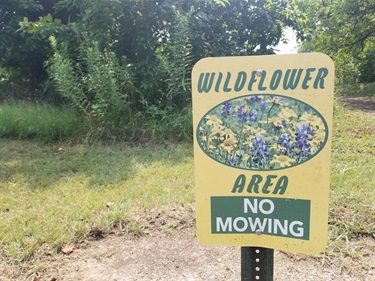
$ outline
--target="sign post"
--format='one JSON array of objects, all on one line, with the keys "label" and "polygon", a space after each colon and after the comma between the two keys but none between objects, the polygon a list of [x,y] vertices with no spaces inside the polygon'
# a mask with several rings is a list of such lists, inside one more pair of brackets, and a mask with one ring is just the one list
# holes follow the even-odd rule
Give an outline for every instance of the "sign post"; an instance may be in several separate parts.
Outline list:
[{"label": "sign post", "polygon": [[254,247],[266,255],[265,262],[271,264],[271,253],[263,249],[276,249],[306,253],[317,253],[325,249],[328,233],[328,199],[330,168],[331,129],[333,109],[333,96],[334,68],[333,63],[328,56],[318,53],[305,54],[239,57],[205,58],[194,66],[192,78],[193,113],[196,198],[197,236],[201,243],[209,245],[237,245],[242,247],[242,264],[248,264],[247,259],[249,247]]},{"label": "sign post", "polygon": [[256,280],[271,281],[273,280],[273,276],[274,250],[265,248],[255,247],[241,247],[241,281],[251,281]]}]

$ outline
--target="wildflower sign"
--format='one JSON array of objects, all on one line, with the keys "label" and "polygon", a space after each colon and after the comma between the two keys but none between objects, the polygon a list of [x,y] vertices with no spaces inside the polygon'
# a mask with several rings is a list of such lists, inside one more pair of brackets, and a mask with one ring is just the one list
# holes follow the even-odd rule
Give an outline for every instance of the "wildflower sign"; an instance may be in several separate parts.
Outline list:
[{"label": "wildflower sign", "polygon": [[198,62],[193,69],[192,80],[196,198],[197,230],[198,237],[202,243],[212,245],[256,246],[307,253],[316,253],[323,250],[327,240],[328,198],[330,167],[331,127],[332,120],[334,67],[330,58],[319,53],[310,54],[240,57],[207,58]]}]

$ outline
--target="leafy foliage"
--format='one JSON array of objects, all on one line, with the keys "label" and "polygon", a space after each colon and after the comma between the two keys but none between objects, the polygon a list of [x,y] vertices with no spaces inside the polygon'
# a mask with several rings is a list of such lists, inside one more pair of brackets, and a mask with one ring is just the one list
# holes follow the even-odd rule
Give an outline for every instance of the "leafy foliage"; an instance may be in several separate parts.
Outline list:
[{"label": "leafy foliage", "polygon": [[43,68],[43,62],[50,53],[50,49],[40,37],[32,34],[25,33],[20,31],[20,24],[25,17],[32,21],[39,21],[39,15],[45,13],[49,13],[52,6],[48,5],[44,6],[39,1],[33,0],[5,0],[0,2],[0,67],[6,69],[9,74],[8,79],[13,82],[31,90],[40,87],[42,81],[47,80],[47,75]]},{"label": "leafy foliage", "polygon": [[131,111],[129,97],[129,93],[134,92],[131,75],[128,71],[126,67],[121,67],[114,53],[105,50],[102,52],[99,50],[98,43],[87,40],[83,41],[78,53],[78,63],[74,63],[65,49],[60,51],[57,46],[56,38],[50,37],[51,44],[55,52],[48,65],[49,74],[55,83],[57,91],[69,101],[73,106],[77,108],[89,119],[95,124],[96,130],[107,133],[111,131],[119,125],[119,117],[121,120],[129,118]]},{"label": "leafy foliage", "polygon": [[372,68],[375,63],[375,56],[373,55],[375,48],[375,0],[354,0],[332,1],[304,0],[299,2],[299,6],[305,16],[302,22],[305,37],[308,41],[303,44],[302,51],[321,51],[330,55],[335,61],[338,77],[340,82],[346,84],[358,82],[375,82],[375,74]]},{"label": "leafy foliage", "polygon": [[[44,92],[38,98],[54,97],[56,93],[72,104],[91,120],[97,131],[112,131],[120,122],[124,124],[132,118],[133,122],[141,114],[151,117],[157,110],[158,121],[162,122],[172,111],[178,115],[190,106],[190,78],[193,65],[202,57],[213,56],[271,54],[282,37],[282,29],[287,26],[294,26],[296,22],[293,3],[285,0],[270,1],[266,0],[237,1],[231,0],[163,0],[159,1],[139,0],[37,0],[31,1],[23,0],[11,1],[7,0],[0,3],[0,10],[7,15],[12,14],[18,16],[1,19],[2,33],[13,45],[0,45],[0,52],[6,54],[0,65],[12,70],[28,81],[33,80],[33,88],[44,88]],[[10,63],[11,58],[17,58],[17,66]],[[52,45],[48,42],[50,38],[55,38]],[[29,62],[22,66],[22,61]],[[32,58],[33,63],[25,57]],[[16,46],[26,46],[21,49]]]}]

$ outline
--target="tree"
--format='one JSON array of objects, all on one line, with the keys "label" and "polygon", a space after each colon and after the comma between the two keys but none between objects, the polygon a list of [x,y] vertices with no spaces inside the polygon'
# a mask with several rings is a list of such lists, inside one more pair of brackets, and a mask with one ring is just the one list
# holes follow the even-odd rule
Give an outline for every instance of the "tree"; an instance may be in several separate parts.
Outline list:
[{"label": "tree", "polygon": [[37,21],[40,15],[45,12],[42,5],[37,1],[15,0],[3,0],[0,4],[0,64],[10,70],[16,78],[17,82],[24,82],[28,84],[32,87],[36,87],[40,82],[46,79],[46,74],[43,68],[43,62],[46,57],[46,50],[49,49],[39,38],[20,31],[20,24],[25,16],[32,21]]},{"label": "tree", "polygon": [[298,2],[300,10],[304,12],[303,26],[306,42],[302,46],[302,50],[309,51],[313,50],[324,52],[331,56],[335,62],[338,76],[341,83],[366,82],[375,82],[375,76],[373,72],[369,71],[371,65],[375,65],[374,56],[373,56],[375,40],[375,0],[348,0],[336,1],[314,0],[304,0]]},{"label": "tree", "polygon": [[[86,39],[97,43],[100,50],[113,52],[119,61],[125,61],[131,67],[134,74],[134,85],[138,90],[135,103],[139,105],[142,100],[158,106],[176,106],[181,108],[189,104],[189,80],[191,69],[194,63],[203,57],[218,56],[271,54],[282,37],[282,30],[287,26],[297,26],[297,19],[293,2],[286,0],[157,0],[37,0],[31,1],[23,0],[7,1],[0,3],[0,7],[8,7],[7,11],[17,11],[17,17],[12,17],[12,32],[7,32],[12,43],[0,46],[0,52],[17,55],[23,51],[25,56],[34,57],[36,70],[24,69],[20,63],[16,71],[20,72],[31,73],[39,84],[46,79],[45,72],[42,66],[54,52],[48,43],[49,36],[54,35],[58,44],[64,43],[70,58],[77,63],[81,63],[79,59],[80,49]],[[8,55],[0,64],[12,67]],[[22,44],[18,43],[14,34],[22,37]],[[26,3],[33,3],[33,8],[25,7]],[[17,44],[27,48],[17,49]]]},{"label": "tree", "polygon": [[274,48],[282,38],[282,31],[287,26],[294,26],[296,20],[293,15],[294,8],[289,1],[269,1],[265,0],[253,1],[228,1],[228,5],[209,5],[199,0],[197,1],[191,1],[193,6],[196,7],[194,16],[191,23],[194,38],[194,49],[196,54],[202,56],[220,56],[243,55],[270,54],[274,54]]}]

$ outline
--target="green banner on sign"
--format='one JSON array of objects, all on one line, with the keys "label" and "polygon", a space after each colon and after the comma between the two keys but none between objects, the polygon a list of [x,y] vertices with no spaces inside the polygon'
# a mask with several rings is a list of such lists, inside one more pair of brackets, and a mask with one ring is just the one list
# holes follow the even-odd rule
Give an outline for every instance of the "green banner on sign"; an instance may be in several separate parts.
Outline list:
[{"label": "green banner on sign", "polygon": [[213,234],[229,234],[252,233],[286,237],[305,240],[309,240],[310,232],[310,200],[279,198],[251,197],[241,197],[215,196],[211,198],[211,229]]}]

